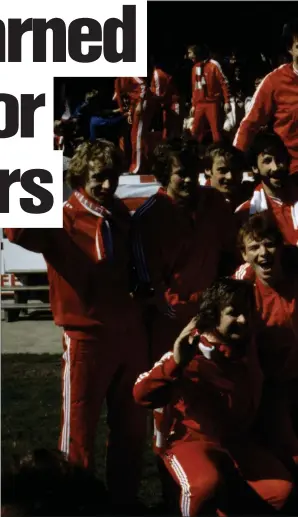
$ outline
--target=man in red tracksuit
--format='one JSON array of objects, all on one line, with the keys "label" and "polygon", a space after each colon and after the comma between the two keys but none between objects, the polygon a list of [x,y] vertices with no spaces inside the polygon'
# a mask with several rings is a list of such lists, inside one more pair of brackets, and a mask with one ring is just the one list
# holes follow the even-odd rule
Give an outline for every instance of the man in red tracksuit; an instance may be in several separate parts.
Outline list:
[{"label": "man in red tracksuit", "polygon": [[[266,334],[266,339],[261,340],[267,344],[268,349],[263,348],[269,363],[264,366],[264,371],[270,375],[274,373],[275,377],[283,379],[298,377],[298,264],[294,266],[288,260],[281,233],[276,226],[274,221],[266,213],[253,215],[246,224],[239,231],[239,242],[243,258],[254,274],[243,274],[242,277],[253,280],[255,287],[255,294],[257,307],[261,320],[265,324],[260,323],[261,332]],[[276,347],[277,353],[273,354],[274,347]],[[240,278],[239,273],[236,277]]]},{"label": "man in red tracksuit", "polygon": [[235,209],[245,198],[245,192],[242,180],[243,173],[245,170],[245,162],[243,153],[233,146],[228,142],[216,142],[218,143],[213,143],[207,147],[204,159],[205,176],[208,176],[205,185],[214,188],[221,192],[233,214]]},{"label": "man in red tracksuit", "polygon": [[[243,258],[249,267],[234,276],[240,278],[248,278],[253,282],[257,309],[259,320],[257,328],[258,340],[260,344],[260,355],[262,367],[267,379],[279,387],[277,393],[286,392],[292,406],[296,421],[298,420],[297,392],[298,388],[298,252],[295,260],[290,261],[289,250],[283,243],[283,236],[268,213],[263,213],[252,216],[239,232],[239,244]],[[298,465],[298,438],[293,431],[290,420],[285,416],[283,421],[279,422],[288,432],[288,442],[293,443],[296,448],[296,461]]]},{"label": "man in red tracksuit", "polygon": [[291,173],[298,173],[298,18],[285,26],[284,31],[287,49],[292,57],[292,62],[280,66],[271,72],[262,80],[253,97],[250,109],[242,121],[234,139],[234,145],[244,151],[248,150],[253,139],[261,127],[273,120],[274,126],[274,130],[281,138],[287,147],[292,159],[290,170]]},{"label": "man in red tracksuit", "polygon": [[128,241],[130,229],[130,215],[120,200],[114,197],[122,167],[122,157],[114,144],[99,139],[96,143],[83,143],[77,150],[68,167],[68,181],[74,190],[63,209],[64,229],[6,229],[7,237],[13,242],[35,252],[43,253],[48,266],[51,305],[56,325],[63,327],[63,367],[62,376],[63,392],[62,425],[59,447],[71,461],[78,462],[86,467],[92,467],[94,458],[93,452],[97,426],[103,401],[106,397],[109,434],[107,452],[107,484],[113,500],[126,505],[132,504],[136,497],[141,475],[141,460],[146,433],[146,414],[136,407],[132,395],[132,389],[136,376],[146,362],[147,346],[140,314],[130,292],[129,266],[130,256]]},{"label": "man in red tracksuit", "polygon": [[246,201],[237,208],[235,212],[236,219],[240,225],[249,218],[252,214],[266,211],[270,212],[283,235],[285,243],[294,246],[298,246],[298,190],[297,186],[293,181],[293,176],[289,175],[289,170],[290,158],[289,153],[285,145],[278,135],[265,132],[260,132],[255,138],[250,151],[252,167],[257,178],[259,177],[261,181],[254,191],[251,199]]},{"label": "man in red tracksuit", "polygon": [[123,110],[123,103],[122,99],[123,95],[127,96],[129,101],[129,105],[131,129],[131,161],[129,171],[133,174],[149,173],[146,169],[146,165],[148,150],[148,136],[152,119],[154,115],[154,98],[147,83],[146,78],[136,77],[126,77],[115,79],[115,93],[114,98],[117,102],[121,111]]},{"label": "man in red tracksuit", "polygon": [[153,70],[151,84],[151,91],[158,100],[162,109],[163,123],[163,137],[164,139],[180,137],[182,132],[183,119],[181,115],[180,97],[174,82],[173,77],[169,74],[160,66],[156,63],[156,66],[153,66]]},{"label": "man in red tracksuit", "polygon": [[211,129],[213,141],[218,141],[222,139],[222,132],[223,122],[221,112],[221,106],[222,98],[224,101],[224,110],[226,114],[231,110],[229,88],[228,82],[218,62],[208,57],[209,51],[197,46],[192,46],[188,48],[188,56],[194,63],[192,70],[192,105],[191,114],[194,118],[192,133],[201,142],[204,135],[205,120],[207,120]]},{"label": "man in red tracksuit", "polygon": [[[263,515],[260,505],[262,500],[269,504],[265,514],[269,515],[269,508],[286,511],[285,504],[292,504],[295,509],[295,500],[290,503],[289,496],[294,497],[292,476],[270,449],[257,442],[253,429],[261,403],[263,377],[260,369],[252,332],[253,290],[249,283],[231,279],[225,279],[214,284],[201,295],[198,316],[193,319],[175,340],[172,352],[168,352],[155,364],[151,370],[140,375],[134,387],[134,395],[136,402],[147,408],[163,410],[162,433],[163,443],[160,443],[160,458],[180,489],[180,510],[183,517],[208,514],[227,515]],[[244,497],[232,484],[232,473],[235,467],[258,497],[253,496],[254,501]]]},{"label": "man in red tracksuit", "polygon": [[197,186],[198,159],[197,151],[192,142],[179,141],[162,144],[156,148],[154,155],[153,173],[161,186],[157,193],[149,198],[133,215],[134,254],[137,277],[142,290],[152,294],[146,298],[146,302],[151,308],[151,331],[152,363],[156,360],[168,349],[169,345],[190,319],[197,311],[198,297],[201,291],[210,285],[219,273],[228,273],[233,266],[236,234],[233,230],[234,218],[222,195],[214,189]]}]

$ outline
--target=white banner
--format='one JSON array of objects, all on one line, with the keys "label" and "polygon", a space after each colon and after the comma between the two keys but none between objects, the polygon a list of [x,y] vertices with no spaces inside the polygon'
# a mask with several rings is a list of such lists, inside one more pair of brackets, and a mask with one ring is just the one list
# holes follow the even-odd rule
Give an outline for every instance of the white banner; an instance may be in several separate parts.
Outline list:
[{"label": "white banner", "polygon": [[131,2],[116,0],[108,2],[72,0],[52,0],[48,2],[32,0],[12,0],[1,4],[0,35],[0,71],[1,75],[0,98],[0,227],[62,227],[62,188],[63,162],[62,151],[53,151],[53,89],[54,77],[100,77],[147,76],[147,0]]}]

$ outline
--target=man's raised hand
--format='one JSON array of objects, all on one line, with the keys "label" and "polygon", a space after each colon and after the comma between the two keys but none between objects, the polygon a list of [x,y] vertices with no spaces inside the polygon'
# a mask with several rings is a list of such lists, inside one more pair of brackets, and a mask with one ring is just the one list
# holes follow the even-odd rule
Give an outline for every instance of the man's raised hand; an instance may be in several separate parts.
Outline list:
[{"label": "man's raised hand", "polygon": [[193,318],[188,324],[182,331],[176,340],[174,344],[173,350],[173,354],[175,362],[179,365],[186,366],[191,360],[194,356],[197,350],[197,339],[194,338],[193,334],[196,328],[196,318]]}]

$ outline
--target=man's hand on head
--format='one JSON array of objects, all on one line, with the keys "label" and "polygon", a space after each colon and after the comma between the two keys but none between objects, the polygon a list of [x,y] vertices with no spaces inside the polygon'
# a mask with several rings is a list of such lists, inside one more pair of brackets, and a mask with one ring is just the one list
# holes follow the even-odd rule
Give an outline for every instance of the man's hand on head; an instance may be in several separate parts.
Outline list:
[{"label": "man's hand on head", "polygon": [[193,318],[188,324],[182,331],[176,340],[174,344],[173,351],[174,359],[177,364],[182,366],[186,366],[191,360],[194,356],[197,350],[197,340],[194,335],[194,331],[196,330],[196,318]]}]

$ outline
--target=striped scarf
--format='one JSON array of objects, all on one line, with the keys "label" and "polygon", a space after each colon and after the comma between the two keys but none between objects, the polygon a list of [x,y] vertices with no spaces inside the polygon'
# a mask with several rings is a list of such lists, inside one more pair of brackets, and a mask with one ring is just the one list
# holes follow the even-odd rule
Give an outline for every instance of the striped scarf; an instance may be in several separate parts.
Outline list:
[{"label": "striped scarf", "polygon": [[[252,215],[256,213],[260,213],[260,212],[268,210],[269,208],[265,192],[260,184],[255,190],[251,199],[250,202],[249,214]],[[291,212],[294,230],[298,230],[298,201],[293,204],[291,208]],[[282,203],[279,199],[279,203]]]},{"label": "striped scarf", "polygon": [[82,206],[89,212],[98,217],[98,221],[96,230],[95,243],[96,253],[98,260],[109,260],[113,259],[113,241],[111,229],[110,225],[112,213],[102,206],[97,204],[84,196],[83,192],[75,191],[74,194],[77,199]]},{"label": "striped scarf", "polygon": [[196,69],[196,79],[195,88],[204,91],[204,97],[207,97],[207,86],[206,81],[204,75],[204,66],[207,64],[208,60],[207,61],[203,61],[197,64]]}]

